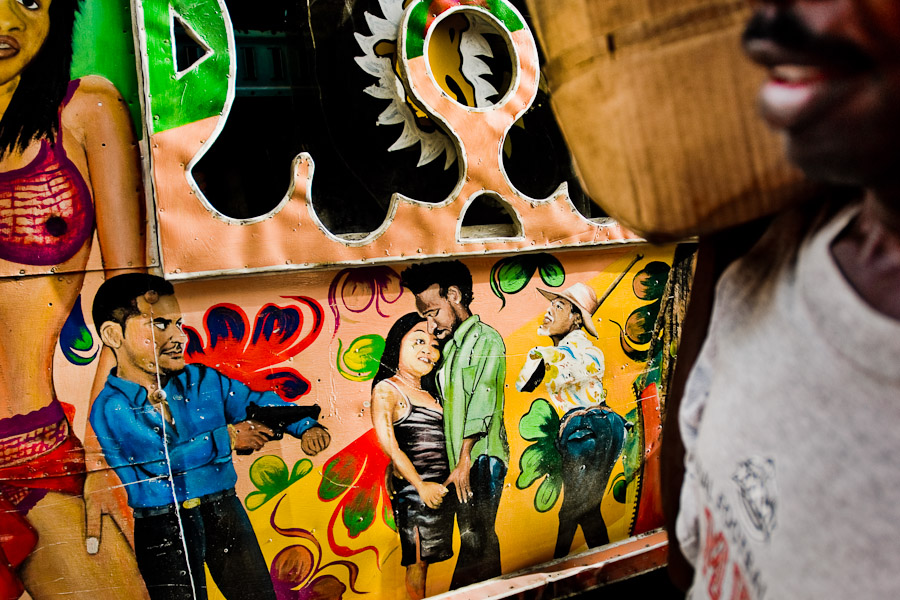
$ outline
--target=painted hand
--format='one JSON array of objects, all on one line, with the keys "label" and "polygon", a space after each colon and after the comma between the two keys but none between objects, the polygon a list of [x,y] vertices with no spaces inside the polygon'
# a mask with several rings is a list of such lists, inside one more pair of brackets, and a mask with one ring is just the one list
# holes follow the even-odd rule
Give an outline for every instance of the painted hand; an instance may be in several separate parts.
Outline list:
[{"label": "painted hand", "polygon": [[448,493],[448,489],[444,485],[433,482],[423,482],[417,491],[425,505],[432,509],[438,509],[443,500],[443,496]]},{"label": "painted hand", "polygon": [[86,549],[89,554],[96,554],[99,550],[101,536],[102,518],[104,514],[109,515],[125,536],[131,546],[134,547],[134,526],[133,517],[127,503],[127,494],[120,480],[113,470],[106,465],[104,461],[99,469],[88,472],[85,479],[84,490],[86,525],[85,533],[86,539]]},{"label": "painted hand", "polygon": [[459,502],[463,503],[467,503],[473,494],[470,484],[470,460],[467,455],[459,463],[444,483],[444,487],[448,487],[452,484],[454,484]]},{"label": "painted hand", "polygon": [[301,448],[308,456],[314,456],[326,448],[330,444],[331,438],[327,430],[319,426],[313,426],[301,435]]},{"label": "painted hand", "polygon": [[255,451],[259,450],[269,441],[274,433],[270,428],[256,421],[249,420],[240,422],[229,428],[229,432],[231,436],[234,450],[239,451]]}]

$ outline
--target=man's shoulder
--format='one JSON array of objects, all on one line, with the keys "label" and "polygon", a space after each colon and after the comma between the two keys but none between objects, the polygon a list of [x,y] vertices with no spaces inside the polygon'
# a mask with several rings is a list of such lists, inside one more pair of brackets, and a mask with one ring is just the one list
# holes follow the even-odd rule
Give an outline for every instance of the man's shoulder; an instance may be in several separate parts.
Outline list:
[{"label": "man's shoulder", "polygon": [[95,399],[91,405],[96,407],[96,406],[124,400],[127,400],[127,395],[121,390],[108,380],[107,380]]},{"label": "man's shoulder", "polygon": [[111,373],[105,381],[104,385],[91,405],[95,407],[113,403],[129,403],[136,395],[138,391],[135,383],[117,377]]},{"label": "man's shoulder", "polygon": [[110,416],[122,413],[131,414],[138,408],[140,403],[135,396],[128,394],[108,380],[90,405],[89,418],[93,426],[97,427],[102,422],[112,423],[116,421]]},{"label": "man's shoulder", "polygon": [[560,342],[560,346],[565,346],[582,351],[599,350],[593,342],[583,330],[578,329],[566,335]]},{"label": "man's shoulder", "polygon": [[484,342],[491,342],[504,344],[504,340],[498,331],[483,321],[479,320],[471,329],[469,335],[474,335]]},{"label": "man's shoulder", "polygon": [[228,380],[229,378],[214,368],[200,363],[190,363],[185,365],[185,367],[178,377],[190,381],[200,381],[209,378],[214,378]]}]

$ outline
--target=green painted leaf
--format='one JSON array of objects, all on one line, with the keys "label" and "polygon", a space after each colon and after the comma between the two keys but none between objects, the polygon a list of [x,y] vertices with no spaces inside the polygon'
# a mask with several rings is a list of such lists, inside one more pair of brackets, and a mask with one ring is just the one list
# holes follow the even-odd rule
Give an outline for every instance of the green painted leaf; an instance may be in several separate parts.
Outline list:
[{"label": "green painted leaf", "polygon": [[538,272],[541,279],[546,285],[553,287],[559,287],[565,282],[565,272],[561,263],[553,256],[549,254],[540,254],[541,259],[538,268]]},{"label": "green painted leaf", "polygon": [[319,487],[319,497],[324,501],[333,500],[345,492],[350,487],[362,468],[363,464],[359,457],[345,454],[337,456],[327,463],[323,470],[323,479]]},{"label": "green painted leaf", "polygon": [[517,481],[517,488],[524,489],[531,485],[535,480],[547,474],[555,476],[561,474],[561,458],[554,439],[544,439],[527,448],[520,458],[520,467],[521,473]]},{"label": "green painted leaf", "polygon": [[559,418],[555,410],[548,401],[542,398],[538,398],[533,401],[529,410],[521,419],[519,425],[519,431],[521,436],[526,440],[532,441],[547,438],[555,439],[558,433],[560,423]]},{"label": "green painted leaf", "polygon": [[624,477],[626,481],[633,481],[638,477],[642,470],[644,457],[644,439],[643,422],[639,403],[636,403],[633,408],[626,413],[624,417],[627,422],[631,422],[634,426],[631,432],[626,435],[623,448],[623,459]]},{"label": "green painted leaf", "polygon": [[290,483],[292,484],[305,476],[312,471],[313,463],[308,459],[304,458],[296,462],[292,470],[290,478]]},{"label": "green painted leaf", "polygon": [[559,497],[562,485],[562,481],[561,477],[555,476],[548,476],[539,486],[534,499],[534,505],[538,512],[546,512],[554,506]]},{"label": "green painted leaf", "polygon": [[344,508],[343,515],[343,521],[348,530],[349,537],[356,537],[371,526],[374,521],[377,495],[373,494],[366,494],[360,493],[351,498]]},{"label": "green painted leaf", "polygon": [[273,495],[285,489],[289,484],[288,472],[286,464],[280,457],[273,455],[269,455],[261,457],[254,462],[250,469],[250,478],[253,483],[259,490],[267,493]]},{"label": "green painted leaf", "polygon": [[631,313],[626,321],[624,330],[627,337],[632,343],[639,344],[645,344],[651,341],[656,320],[658,316],[661,304],[658,299],[656,302],[637,308]]},{"label": "green painted leaf", "polygon": [[256,510],[272,497],[264,492],[260,491],[254,491],[247,495],[245,502],[247,509],[251,511]]},{"label": "green painted leaf", "polygon": [[91,354],[86,354],[94,347],[94,340],[84,320],[80,294],[76,300],[60,332],[59,339],[59,345],[66,359],[71,363],[78,366],[83,366],[91,363],[100,352],[100,346]]},{"label": "green painted leaf", "polygon": [[534,271],[534,265],[528,260],[518,257],[512,257],[514,258],[504,259],[503,264],[498,269],[498,279],[500,288],[504,292],[512,294],[521,291],[528,283]]},{"label": "green painted leaf", "polygon": [[383,520],[392,530],[397,531],[397,526],[395,521],[393,512],[390,504],[386,503],[382,505],[383,513]]},{"label": "green painted leaf", "polygon": [[380,362],[385,346],[385,339],[376,333],[357,337],[347,348],[345,352],[341,353],[342,343],[339,339],[337,369],[342,376],[349,380],[359,382],[370,380],[375,376],[380,366]]},{"label": "green painted leaf", "polygon": [[498,273],[498,269],[504,261],[500,261],[492,266],[490,273],[490,283],[493,294],[502,300],[501,310],[505,305],[505,298],[499,284]]},{"label": "green painted leaf", "polygon": [[619,474],[613,484],[612,491],[613,498],[618,502],[624,504],[626,500],[626,493],[627,483],[623,474]]},{"label": "green painted leaf", "polygon": [[656,300],[662,297],[670,270],[669,264],[659,261],[652,261],[636,274],[633,280],[633,290],[636,296],[642,300]]},{"label": "green painted leaf", "polygon": [[546,471],[542,468],[545,462],[542,455],[543,451],[539,444],[535,444],[528,447],[523,453],[519,462],[521,472],[516,482],[517,489],[525,489],[534,483],[537,479],[546,474]]}]

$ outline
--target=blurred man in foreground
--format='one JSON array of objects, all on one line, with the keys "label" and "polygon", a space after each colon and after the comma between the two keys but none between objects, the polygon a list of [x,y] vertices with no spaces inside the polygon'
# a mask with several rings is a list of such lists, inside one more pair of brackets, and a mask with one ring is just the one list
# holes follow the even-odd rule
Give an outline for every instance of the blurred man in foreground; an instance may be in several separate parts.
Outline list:
[{"label": "blurred man in foreground", "polygon": [[[894,0],[757,0],[742,42],[749,57],[769,71],[760,95],[761,112],[770,126],[783,133],[789,156],[811,179],[858,188],[856,202],[822,201],[776,218],[754,248],[727,269],[717,284],[707,335],[687,380],[678,417],[685,450],[685,474],[676,530],[681,549],[695,570],[690,597],[719,599],[892,597],[900,587],[900,510],[895,500],[900,493],[900,471],[892,460],[900,439],[900,192],[900,2]],[[699,307],[691,306],[684,331],[703,337],[696,318]]]}]

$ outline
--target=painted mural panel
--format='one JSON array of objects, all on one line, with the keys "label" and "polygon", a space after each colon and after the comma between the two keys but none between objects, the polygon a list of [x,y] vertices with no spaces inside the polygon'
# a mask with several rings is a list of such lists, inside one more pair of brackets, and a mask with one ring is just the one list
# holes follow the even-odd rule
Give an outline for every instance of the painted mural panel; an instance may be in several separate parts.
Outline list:
[{"label": "painted mural panel", "polygon": [[[563,182],[535,200],[518,189],[507,165],[513,131],[531,113],[539,96],[538,55],[526,20],[514,5],[504,1],[357,3],[369,34],[354,30],[352,51],[361,75],[380,83],[360,93],[385,101],[386,90],[405,96],[379,108],[379,127],[404,124],[389,150],[415,153],[415,169],[458,165],[454,186],[435,203],[395,194],[388,220],[365,237],[336,236],[325,229],[311,205],[312,155],[299,156],[281,211],[252,223],[220,216],[204,202],[191,168],[219,130],[234,98],[234,78],[250,76],[238,70],[233,30],[223,1],[139,0],[132,3],[144,75],[142,90],[134,71],[130,4],[121,0],[0,0],[0,422],[4,451],[0,469],[0,597],[45,598],[396,598],[437,593],[629,536],[658,525],[653,450],[658,446],[662,342],[671,331],[656,328],[675,249],[642,245],[613,222],[591,222],[576,212]],[[468,236],[461,224],[486,197],[507,208],[513,234]],[[510,54],[509,82],[483,71],[500,40]],[[142,172],[153,172],[154,208],[148,226]],[[564,251],[567,246],[629,241],[629,244],[580,251]],[[197,275],[244,273],[242,278],[193,280]],[[172,261],[154,270],[157,244]],[[467,67],[449,59],[467,55]],[[162,272],[176,283],[143,272]]]},{"label": "painted mural panel", "polygon": [[[151,597],[396,598],[434,594],[619,539],[660,525],[649,451],[657,446],[662,405],[657,390],[661,346],[652,339],[675,249],[643,246],[593,251],[573,251],[308,272],[234,280],[169,283],[140,275],[109,278],[89,274],[82,297],[88,324],[78,362],[58,347],[55,363],[58,397],[73,406],[72,430],[80,437],[91,422],[110,466],[124,484],[134,519],[117,525],[105,519],[99,546],[103,551],[123,527]],[[90,408],[84,390],[93,382],[101,345],[110,346],[119,367]],[[69,535],[84,541],[80,527]]]},{"label": "painted mural panel", "polygon": [[[98,459],[94,446],[71,427],[74,405],[60,401],[58,382],[52,377],[55,348],[72,364],[110,364],[110,355],[93,349],[80,304],[85,281],[105,269],[110,275],[147,267],[148,259],[142,168],[135,125],[141,122],[134,64],[133,38],[125,2],[101,0],[51,2],[0,1],[0,273],[0,319],[0,393],[3,399],[0,421],[4,448],[0,476],[0,596],[17,599],[26,589],[34,598],[48,598],[82,589],[103,598],[142,597],[144,590],[127,538],[109,520],[104,547],[96,546],[104,510],[116,515],[125,526],[124,493],[117,493],[118,480],[106,471],[92,472]],[[78,391],[69,400],[86,406],[93,385],[90,376],[78,379]],[[115,59],[95,53],[95,36],[104,39]]]}]

